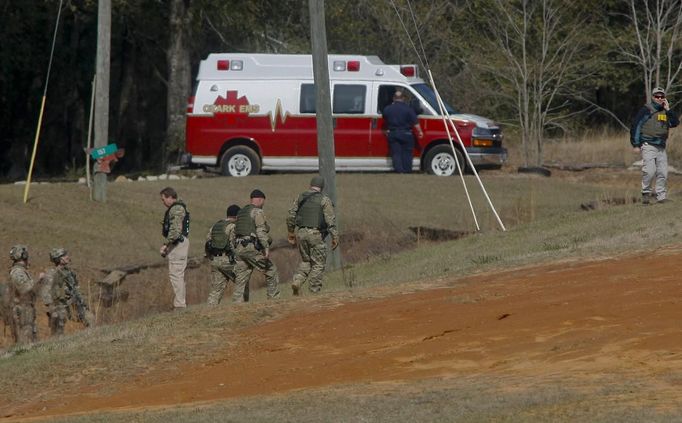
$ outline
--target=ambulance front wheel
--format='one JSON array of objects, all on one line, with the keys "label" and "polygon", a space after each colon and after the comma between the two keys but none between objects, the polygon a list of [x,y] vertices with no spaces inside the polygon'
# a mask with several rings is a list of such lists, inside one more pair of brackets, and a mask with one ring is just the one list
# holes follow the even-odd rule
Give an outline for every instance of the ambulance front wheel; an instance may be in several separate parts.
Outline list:
[{"label": "ambulance front wheel", "polygon": [[455,153],[453,156],[453,151],[450,145],[437,145],[428,151],[425,157],[424,165],[425,171],[429,174],[440,176],[450,176],[458,173],[457,164],[463,167],[464,163],[462,154],[459,150],[455,149]]},{"label": "ambulance front wheel", "polygon": [[261,164],[258,156],[255,151],[248,147],[244,146],[236,146],[228,149],[223,155],[221,161],[221,173],[226,176],[241,177],[260,173]]}]

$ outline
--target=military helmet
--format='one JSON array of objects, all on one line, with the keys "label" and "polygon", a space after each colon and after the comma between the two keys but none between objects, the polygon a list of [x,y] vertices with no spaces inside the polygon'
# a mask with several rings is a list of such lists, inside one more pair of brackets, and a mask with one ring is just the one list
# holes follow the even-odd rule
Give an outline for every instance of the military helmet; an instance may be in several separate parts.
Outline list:
[{"label": "military helmet", "polygon": [[321,176],[316,176],[311,179],[310,186],[313,187],[324,188],[325,184],[325,181],[323,177]]},{"label": "military helmet", "polygon": [[15,261],[26,260],[28,259],[28,247],[24,245],[18,244],[11,248],[9,255],[11,259]]},{"label": "military helmet", "polygon": [[51,261],[56,264],[59,264],[61,258],[67,255],[68,253],[67,249],[61,248],[53,248],[50,252],[49,256],[50,256]]}]

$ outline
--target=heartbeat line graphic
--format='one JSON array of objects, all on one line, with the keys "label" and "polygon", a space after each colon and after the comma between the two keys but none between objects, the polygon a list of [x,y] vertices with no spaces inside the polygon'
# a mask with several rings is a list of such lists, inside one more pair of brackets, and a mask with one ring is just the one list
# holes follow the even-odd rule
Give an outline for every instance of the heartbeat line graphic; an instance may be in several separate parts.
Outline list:
[{"label": "heartbeat line graphic", "polygon": [[277,98],[277,100],[274,112],[272,111],[269,112],[268,115],[270,119],[272,132],[274,132],[276,128],[278,119],[279,116],[279,122],[283,125],[286,121],[288,113],[284,112],[281,104],[281,100]]}]

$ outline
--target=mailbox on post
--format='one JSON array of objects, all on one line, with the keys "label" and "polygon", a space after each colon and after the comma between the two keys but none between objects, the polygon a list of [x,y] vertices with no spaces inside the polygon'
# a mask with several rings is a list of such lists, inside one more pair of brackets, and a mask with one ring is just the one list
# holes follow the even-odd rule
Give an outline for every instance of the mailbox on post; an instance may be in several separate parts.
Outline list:
[{"label": "mailbox on post", "polygon": [[90,155],[97,163],[94,170],[96,172],[107,173],[111,173],[111,164],[124,156],[125,149],[119,149],[116,144],[109,144],[103,147],[88,150]]}]

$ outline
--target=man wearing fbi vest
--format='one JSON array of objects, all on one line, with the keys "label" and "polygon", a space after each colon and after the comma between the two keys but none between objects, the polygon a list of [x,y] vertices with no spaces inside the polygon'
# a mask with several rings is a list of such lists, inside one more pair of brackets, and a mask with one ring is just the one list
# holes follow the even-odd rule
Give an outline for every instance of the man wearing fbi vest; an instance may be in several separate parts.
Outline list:
[{"label": "man wearing fbi vest", "polygon": [[671,111],[663,88],[656,88],[652,89],[652,101],[641,108],[634,120],[631,130],[631,142],[634,152],[642,154],[642,204],[649,205],[652,194],[652,183],[655,177],[655,188],[653,192],[659,204],[668,201],[666,186],[668,170],[667,166],[666,142],[668,138],[669,129],[679,125],[679,120],[675,113]]},{"label": "man wearing fbi vest", "polygon": [[308,289],[315,294],[321,290],[327,255],[327,247],[324,240],[328,234],[332,236],[331,246],[332,250],[338,246],[339,238],[335,222],[334,206],[331,200],[321,192],[324,187],[324,179],[321,175],[312,178],[309,190],[299,195],[290,209],[286,220],[288,231],[288,240],[291,245],[298,245],[301,261],[294,275],[291,287],[294,295],[298,295],[302,286],[308,281]]}]

